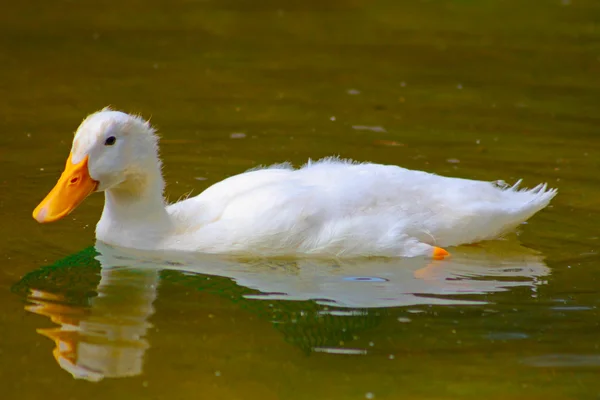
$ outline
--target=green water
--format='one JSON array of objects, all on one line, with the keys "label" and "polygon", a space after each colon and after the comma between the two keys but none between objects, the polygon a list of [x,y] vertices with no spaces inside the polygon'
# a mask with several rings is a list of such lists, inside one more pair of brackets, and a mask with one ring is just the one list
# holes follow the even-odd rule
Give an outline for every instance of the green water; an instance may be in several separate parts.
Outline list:
[{"label": "green water", "polygon": [[[455,399],[579,399],[600,397],[599,241],[600,77],[600,3],[590,0],[520,2],[515,0],[451,1],[197,1],[47,2],[31,0],[4,5],[0,14],[0,236],[0,380],[3,399],[198,399]],[[74,129],[86,114],[108,105],[150,117],[161,133],[168,192],[172,200],[257,165],[287,160],[297,164],[331,154],[473,179],[514,181],[522,177],[526,186],[546,182],[560,190],[554,202],[506,241],[452,250],[453,258],[438,264],[421,260],[371,260],[340,262],[245,260],[131,254],[108,248],[91,249],[103,199],[95,194],[64,221],[41,227],[31,217],[31,211],[53,185],[67,157]]]}]

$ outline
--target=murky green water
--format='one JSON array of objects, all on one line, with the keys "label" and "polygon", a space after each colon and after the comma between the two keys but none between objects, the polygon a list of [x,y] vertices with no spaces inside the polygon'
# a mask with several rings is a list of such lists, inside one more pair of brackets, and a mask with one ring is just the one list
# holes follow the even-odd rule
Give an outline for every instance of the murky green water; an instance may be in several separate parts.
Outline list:
[{"label": "murky green water", "polygon": [[[470,398],[575,399],[600,397],[599,241],[600,3],[593,1],[520,2],[512,0],[399,2],[395,1],[203,1],[147,2],[125,0],[116,5],[110,2],[27,1],[3,6],[0,16],[0,214],[0,254],[0,379],[3,399],[165,399],[325,399]],[[288,160],[294,163],[333,154],[467,178],[512,181],[522,177],[528,186],[544,181],[560,189],[556,200],[508,240],[452,250],[453,258],[437,264],[421,260],[367,260],[338,263],[295,260],[236,260],[197,256],[140,254],[107,248],[94,249],[93,229],[101,211],[102,196],[95,195],[62,222],[41,227],[31,217],[31,211],[54,183],[68,153],[73,130],[85,115],[107,105],[151,117],[163,135],[162,151],[171,200],[256,165]]]}]

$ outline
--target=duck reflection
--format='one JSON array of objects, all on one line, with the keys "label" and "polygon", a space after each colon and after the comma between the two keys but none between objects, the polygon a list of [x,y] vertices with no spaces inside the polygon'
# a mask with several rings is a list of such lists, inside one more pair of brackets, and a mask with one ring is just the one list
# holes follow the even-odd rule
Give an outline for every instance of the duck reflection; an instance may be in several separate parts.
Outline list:
[{"label": "duck reflection", "polygon": [[58,327],[37,330],[37,332],[53,340],[55,344],[53,354],[60,367],[69,372],[76,378],[98,381],[106,377],[127,377],[141,374],[144,355],[149,346],[145,336],[151,325],[147,320],[154,312],[152,304],[156,296],[159,278],[157,270],[136,270],[117,268],[107,266],[102,268],[100,281],[97,286],[97,296],[90,299],[88,307],[71,305],[65,295],[31,288],[26,310],[49,317]]},{"label": "duck reflection", "polygon": [[[98,243],[92,260],[95,268],[100,267],[100,280],[95,290],[98,296],[86,298],[86,305],[74,304],[73,296],[67,298],[72,285],[62,288],[50,285],[60,281],[51,277],[61,271],[60,263],[41,273],[33,272],[16,286],[27,289],[29,303],[27,310],[50,318],[58,327],[37,331],[55,341],[54,356],[60,366],[75,377],[95,381],[110,377],[127,377],[142,374],[144,356],[150,345],[146,338],[161,273],[165,280],[164,284],[187,284],[206,291],[213,290],[201,285],[210,277],[223,277],[228,284],[217,289],[220,293],[249,304],[247,309],[269,319],[288,341],[308,352],[321,351],[348,354],[364,354],[350,349],[335,348],[338,342],[352,340],[356,333],[377,326],[385,316],[384,309],[421,305],[469,305],[486,303],[479,295],[524,286],[535,292],[550,272],[540,254],[520,246],[512,240],[484,246],[454,249],[452,258],[436,261],[421,259],[388,259],[324,260],[310,259],[278,260],[226,258],[186,253],[151,252],[117,248]],[[71,268],[66,272],[70,277],[77,273],[78,268]],[[270,308],[275,300],[279,305],[277,310]]]},{"label": "duck reflection", "polygon": [[490,243],[484,247],[470,246],[454,249],[452,257],[442,260],[433,260],[421,258],[392,259],[388,258],[369,258],[342,260],[302,259],[229,259],[184,253],[151,252],[117,248],[98,243],[96,247],[102,254],[98,258],[104,266],[120,262],[134,268],[147,268],[164,269],[230,278],[238,285],[255,290],[260,293],[244,295],[246,299],[310,301],[315,299],[319,304],[347,308],[381,308],[433,304],[455,305],[464,304],[477,304],[483,302],[473,296],[465,300],[465,295],[476,295],[507,290],[512,287],[525,286],[536,292],[537,287],[550,272],[539,253],[521,246],[517,242],[508,240]]}]

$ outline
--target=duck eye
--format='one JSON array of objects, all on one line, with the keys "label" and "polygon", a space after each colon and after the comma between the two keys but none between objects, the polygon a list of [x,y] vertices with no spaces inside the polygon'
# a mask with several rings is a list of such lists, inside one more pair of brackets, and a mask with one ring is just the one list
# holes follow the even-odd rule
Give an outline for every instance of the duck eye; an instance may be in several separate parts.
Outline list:
[{"label": "duck eye", "polygon": [[116,138],[113,136],[109,136],[105,141],[105,145],[108,146],[112,146],[116,142]]}]

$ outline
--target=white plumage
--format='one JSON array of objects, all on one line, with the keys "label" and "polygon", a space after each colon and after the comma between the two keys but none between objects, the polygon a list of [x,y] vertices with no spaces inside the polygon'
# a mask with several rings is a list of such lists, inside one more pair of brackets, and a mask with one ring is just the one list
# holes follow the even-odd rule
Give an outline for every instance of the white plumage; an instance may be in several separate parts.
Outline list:
[{"label": "white plumage", "polygon": [[[266,256],[301,255],[346,257],[359,256],[407,256],[432,255],[436,246],[451,246],[495,238],[512,229],[546,206],[557,192],[543,184],[529,190],[500,186],[495,183],[445,177],[395,166],[353,162],[331,158],[309,163],[297,170],[285,164],[246,172],[226,179],[208,188],[198,196],[166,206],[163,199],[163,184],[153,128],[141,118],[106,109],[87,118],[77,131],[71,157],[82,159],[89,155],[89,175],[107,195],[104,211],[97,228],[97,238],[106,243],[142,249],[161,249],[233,254],[253,254]],[[108,134],[116,137],[116,146],[104,146]]]},{"label": "white plumage", "polygon": [[201,227],[188,237],[187,247],[198,242],[200,250],[218,253],[234,251],[264,254],[281,254],[300,253],[345,256],[369,255],[406,256],[426,254],[430,245],[451,246],[495,238],[518,225],[546,206],[556,192],[541,185],[531,190],[519,191],[516,187],[502,189],[492,183],[444,177],[394,166],[352,162],[330,158],[306,165],[299,170],[277,167],[252,171],[231,177],[210,187],[198,196],[169,206],[167,210],[183,224],[188,223]]}]

